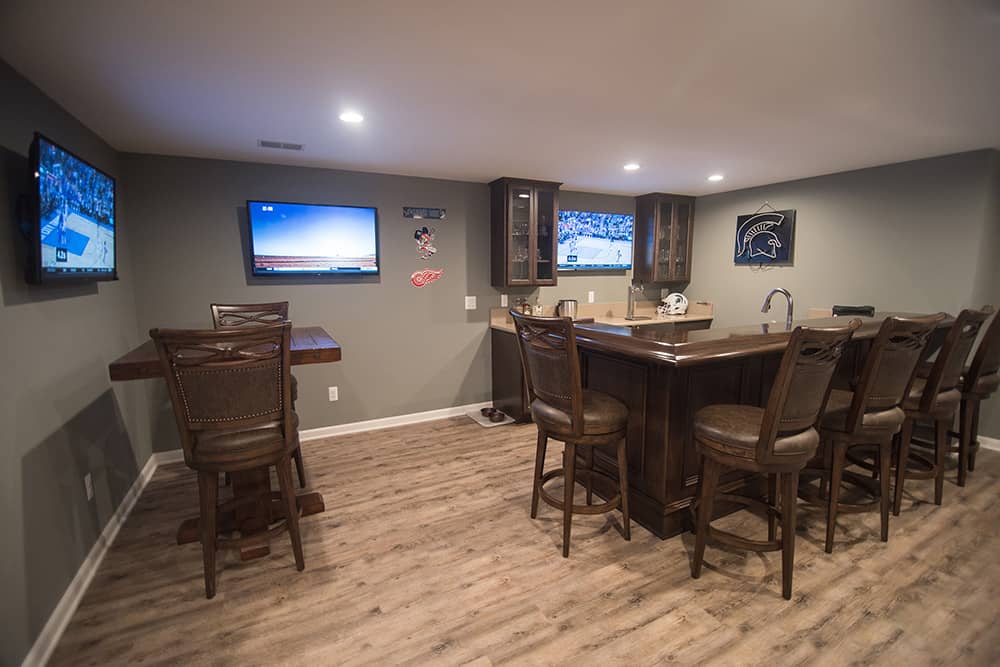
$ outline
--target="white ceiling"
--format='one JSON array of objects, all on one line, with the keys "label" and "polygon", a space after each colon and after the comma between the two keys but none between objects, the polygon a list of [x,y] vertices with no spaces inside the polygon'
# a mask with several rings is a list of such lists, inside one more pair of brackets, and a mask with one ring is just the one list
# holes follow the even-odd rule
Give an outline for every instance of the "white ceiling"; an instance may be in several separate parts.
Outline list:
[{"label": "white ceiling", "polygon": [[[563,181],[568,188],[635,194],[655,190],[700,194],[985,147],[1000,147],[1000,1],[994,0],[698,0],[442,0],[276,1],[3,0],[0,10],[0,56],[119,150],[316,166],[483,181],[503,175]],[[257,148],[257,139],[304,143],[303,154]],[[348,106],[367,116],[361,126],[343,125],[336,116]],[[727,174],[719,185],[704,180],[714,171]],[[634,159],[643,168],[627,174],[621,166]]]}]

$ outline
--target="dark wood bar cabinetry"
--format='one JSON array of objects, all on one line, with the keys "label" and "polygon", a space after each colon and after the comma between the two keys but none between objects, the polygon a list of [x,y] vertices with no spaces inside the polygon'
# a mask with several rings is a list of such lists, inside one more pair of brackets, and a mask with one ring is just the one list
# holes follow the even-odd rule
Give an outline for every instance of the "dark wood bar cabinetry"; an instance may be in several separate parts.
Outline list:
[{"label": "dark wood bar cabinetry", "polygon": [[490,183],[491,201],[491,282],[494,287],[549,286],[557,284],[557,227],[559,183],[506,178],[500,178]]},{"label": "dark wood bar cabinetry", "polygon": [[[691,430],[694,414],[704,406],[723,402],[764,406],[790,334],[783,326],[761,324],[741,327],[694,330],[686,327],[625,327],[601,324],[577,324],[576,329],[584,386],[616,397],[628,406],[627,453],[632,518],[663,539],[690,529],[689,508],[698,484],[698,459]],[[521,378],[514,334],[493,328],[494,373],[505,372],[508,379],[498,395],[494,377],[494,401],[498,407],[516,417],[526,411],[522,379],[511,380],[510,369],[517,363],[517,378]],[[869,342],[888,313],[877,313],[875,318],[865,318],[838,365],[835,386],[845,388],[860,371]],[[759,482],[758,477],[734,471],[723,476],[719,491],[729,491]],[[614,479],[617,475],[617,461],[597,450],[594,466]],[[823,318],[794,323],[818,327],[844,325],[844,318]],[[941,324],[940,334],[954,320],[950,318]]]},{"label": "dark wood bar cabinetry", "polygon": [[685,283],[690,281],[691,269],[694,204],[694,197],[662,193],[651,193],[636,198],[636,215],[635,219],[633,281],[637,283]]}]

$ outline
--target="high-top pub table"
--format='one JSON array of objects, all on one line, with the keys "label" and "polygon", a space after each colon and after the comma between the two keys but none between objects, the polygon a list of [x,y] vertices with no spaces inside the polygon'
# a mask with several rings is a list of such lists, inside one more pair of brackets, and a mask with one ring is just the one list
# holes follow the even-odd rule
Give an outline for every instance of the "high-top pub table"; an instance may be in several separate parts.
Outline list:
[{"label": "high-top pub table", "polygon": [[[221,513],[218,520],[219,533],[228,533],[237,530],[244,536],[261,535],[261,540],[252,546],[240,550],[240,556],[243,561],[267,555],[270,549],[264,536],[269,525],[285,517],[281,501],[273,500],[269,468],[265,467],[232,474],[233,499],[262,498],[258,503],[236,503],[236,510]],[[341,347],[322,327],[294,327],[291,332],[291,364],[298,365],[335,362],[341,360]],[[148,340],[109,365],[109,374],[112,381],[163,378],[162,367],[152,340]],[[318,491],[298,494],[296,498],[302,517],[325,511],[324,499]],[[199,519],[195,516],[182,522],[177,533],[177,544],[196,542],[200,539]]]}]

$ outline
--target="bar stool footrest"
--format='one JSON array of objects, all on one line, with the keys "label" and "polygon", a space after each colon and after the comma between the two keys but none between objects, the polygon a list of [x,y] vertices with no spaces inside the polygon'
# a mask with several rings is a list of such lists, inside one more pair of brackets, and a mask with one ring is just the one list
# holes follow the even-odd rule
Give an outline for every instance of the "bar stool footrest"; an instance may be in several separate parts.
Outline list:
[{"label": "bar stool footrest", "polygon": [[[572,514],[593,515],[607,513],[620,508],[621,494],[617,493],[600,505],[572,505]],[[545,483],[559,477],[564,477],[564,468],[559,468],[548,471],[543,475],[538,484],[539,497],[547,504],[559,510],[564,510],[564,502],[550,495],[544,488]],[[616,481],[609,476],[599,471],[582,469],[576,471],[576,475],[586,477],[591,474],[596,479],[601,479],[615,485]]]}]

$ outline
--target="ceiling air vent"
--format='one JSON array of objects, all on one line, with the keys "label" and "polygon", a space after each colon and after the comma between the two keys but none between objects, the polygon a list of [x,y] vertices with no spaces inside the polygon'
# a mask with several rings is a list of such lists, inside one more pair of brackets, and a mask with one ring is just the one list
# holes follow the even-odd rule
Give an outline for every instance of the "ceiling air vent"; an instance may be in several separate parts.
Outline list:
[{"label": "ceiling air vent", "polygon": [[258,140],[258,147],[277,149],[296,151],[301,151],[305,148],[303,144],[283,142],[264,140]]}]

